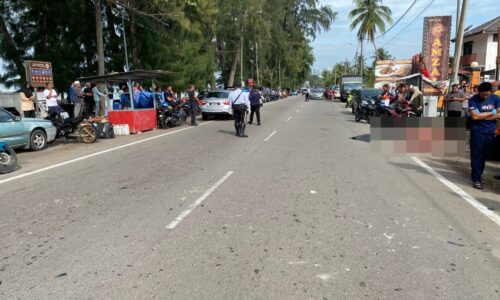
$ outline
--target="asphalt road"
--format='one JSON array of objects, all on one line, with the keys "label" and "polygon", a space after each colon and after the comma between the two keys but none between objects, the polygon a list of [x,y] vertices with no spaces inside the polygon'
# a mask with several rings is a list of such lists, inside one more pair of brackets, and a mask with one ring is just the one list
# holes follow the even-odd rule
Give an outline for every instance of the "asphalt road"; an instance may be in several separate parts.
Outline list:
[{"label": "asphalt road", "polygon": [[[371,153],[368,141],[369,125],[354,122],[351,114],[338,103],[315,101],[304,103],[302,97],[293,97],[262,107],[263,126],[247,125],[248,139],[236,138],[231,121],[216,120],[195,128],[186,127],[115,139],[88,146],[75,143],[57,146],[40,153],[20,153],[23,168],[15,173],[0,177],[0,299],[395,299],[500,299],[500,227],[407,156],[393,156]],[[424,162],[480,202],[498,206],[500,197],[492,193],[472,191],[465,177],[452,171],[439,160],[423,157]]]}]

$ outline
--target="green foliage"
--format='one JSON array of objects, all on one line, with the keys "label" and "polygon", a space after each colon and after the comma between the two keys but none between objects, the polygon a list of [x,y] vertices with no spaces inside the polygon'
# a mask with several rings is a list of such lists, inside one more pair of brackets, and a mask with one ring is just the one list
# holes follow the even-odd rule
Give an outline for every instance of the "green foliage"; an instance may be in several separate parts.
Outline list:
[{"label": "green foliage", "polygon": [[376,33],[384,33],[386,23],[393,23],[391,9],[383,4],[382,0],[354,0],[356,8],[349,13],[349,17],[352,21],[350,26],[351,30],[358,28],[357,36],[359,41],[367,40],[371,41],[377,54],[377,48],[375,44],[375,39]]},{"label": "green foliage", "polygon": [[[147,1],[137,0],[1,0],[0,5],[0,52],[6,72],[0,76],[0,82],[8,86],[17,85],[24,79],[23,61],[28,59],[52,61],[55,83],[59,90],[65,89],[77,77],[97,74],[97,58],[95,11],[94,1],[99,1],[101,6],[106,73],[124,71],[125,61],[122,27],[122,11],[127,12],[124,21],[129,62],[132,69],[168,70],[175,72],[172,76],[160,80],[160,84],[170,83],[178,90],[184,90],[191,82],[202,88],[215,82],[214,73],[220,71],[226,85],[233,69],[236,77],[259,79],[263,85],[294,86],[307,78],[314,60],[310,43],[318,33],[329,28],[336,15],[329,6],[320,6],[318,0],[256,0],[252,1],[232,0]],[[243,59],[238,57],[243,44]],[[243,70],[239,69],[242,60]]]}]

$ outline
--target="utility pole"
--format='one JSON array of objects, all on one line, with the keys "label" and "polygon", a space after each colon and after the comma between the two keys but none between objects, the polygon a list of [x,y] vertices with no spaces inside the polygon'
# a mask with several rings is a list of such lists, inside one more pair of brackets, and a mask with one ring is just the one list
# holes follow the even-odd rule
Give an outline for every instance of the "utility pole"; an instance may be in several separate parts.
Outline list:
[{"label": "utility pole", "polygon": [[126,72],[130,71],[129,63],[128,58],[128,54],[126,38],[126,33],[124,19],[125,9],[123,8],[121,8],[122,22],[122,30],[124,42],[125,58],[126,68]]},{"label": "utility pole", "polygon": [[363,47],[364,37],[361,41],[361,47],[360,45],[361,52],[360,50],[361,54],[359,58],[360,74],[361,77],[363,77],[363,66],[364,68],[363,63]]},{"label": "utility pole", "polygon": [[96,39],[98,59],[98,75],[105,75],[105,68],[104,49],[103,36],[102,15],[101,4],[100,0],[94,0],[95,13],[96,29]]},{"label": "utility pole", "polygon": [[278,62],[279,66],[278,71],[278,84],[279,86],[277,87],[281,88],[281,57],[280,57]]},{"label": "utility pole", "polygon": [[243,76],[243,34],[240,39],[240,71],[240,80],[242,83],[242,85],[244,81]]},{"label": "utility pole", "polygon": [[257,86],[260,86],[260,79],[259,68],[258,51],[258,44],[256,38],[255,40],[255,44],[256,60],[256,74]]},{"label": "utility pole", "polygon": [[499,81],[500,81],[500,26],[498,29],[497,47],[497,51],[496,68],[496,80]]},{"label": "utility pole", "polygon": [[[461,55],[462,51],[464,31],[464,26],[467,14],[468,4],[468,0],[463,0],[462,5],[460,12],[460,17],[456,34],[455,45],[455,52],[454,57],[452,74],[451,83],[458,83],[458,73]],[[456,0],[459,1],[461,0]]]}]

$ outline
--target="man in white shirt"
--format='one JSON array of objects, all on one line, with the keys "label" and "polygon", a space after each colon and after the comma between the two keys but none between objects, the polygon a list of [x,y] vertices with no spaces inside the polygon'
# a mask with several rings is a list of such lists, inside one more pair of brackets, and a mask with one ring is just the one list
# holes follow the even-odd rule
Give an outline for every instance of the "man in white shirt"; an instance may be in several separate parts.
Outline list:
[{"label": "man in white shirt", "polygon": [[45,97],[48,111],[49,114],[56,113],[54,114],[58,114],[60,113],[60,109],[57,98],[58,96],[57,92],[53,89],[53,84],[49,82],[49,83],[46,84],[46,87],[43,93]]},{"label": "man in white shirt", "polygon": [[251,107],[249,99],[249,93],[242,90],[241,86],[241,82],[238,81],[234,83],[235,90],[230,92],[229,96],[229,100],[231,104],[233,110],[233,114],[235,122],[236,136],[241,137],[249,137],[245,133],[245,116],[247,112],[250,112],[250,107]]}]

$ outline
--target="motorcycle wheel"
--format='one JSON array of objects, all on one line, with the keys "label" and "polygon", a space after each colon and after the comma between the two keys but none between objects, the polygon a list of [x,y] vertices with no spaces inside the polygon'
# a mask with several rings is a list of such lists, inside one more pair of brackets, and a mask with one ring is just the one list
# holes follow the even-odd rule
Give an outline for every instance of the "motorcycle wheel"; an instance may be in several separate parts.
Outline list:
[{"label": "motorcycle wheel", "polygon": [[158,123],[159,123],[158,126],[160,129],[164,129],[168,128],[168,124],[165,118],[161,118],[163,119],[160,119]]},{"label": "motorcycle wheel", "polygon": [[90,125],[83,125],[85,126],[81,126],[79,133],[81,138],[84,143],[93,143],[96,141],[97,137],[96,130]]},{"label": "motorcycle wheel", "polygon": [[4,174],[12,172],[16,170],[17,168],[17,156],[15,152],[10,147],[6,146],[5,149],[0,152],[0,174]]},{"label": "motorcycle wheel", "polygon": [[360,122],[361,121],[361,117],[357,114],[355,116],[355,120],[356,122]]}]

